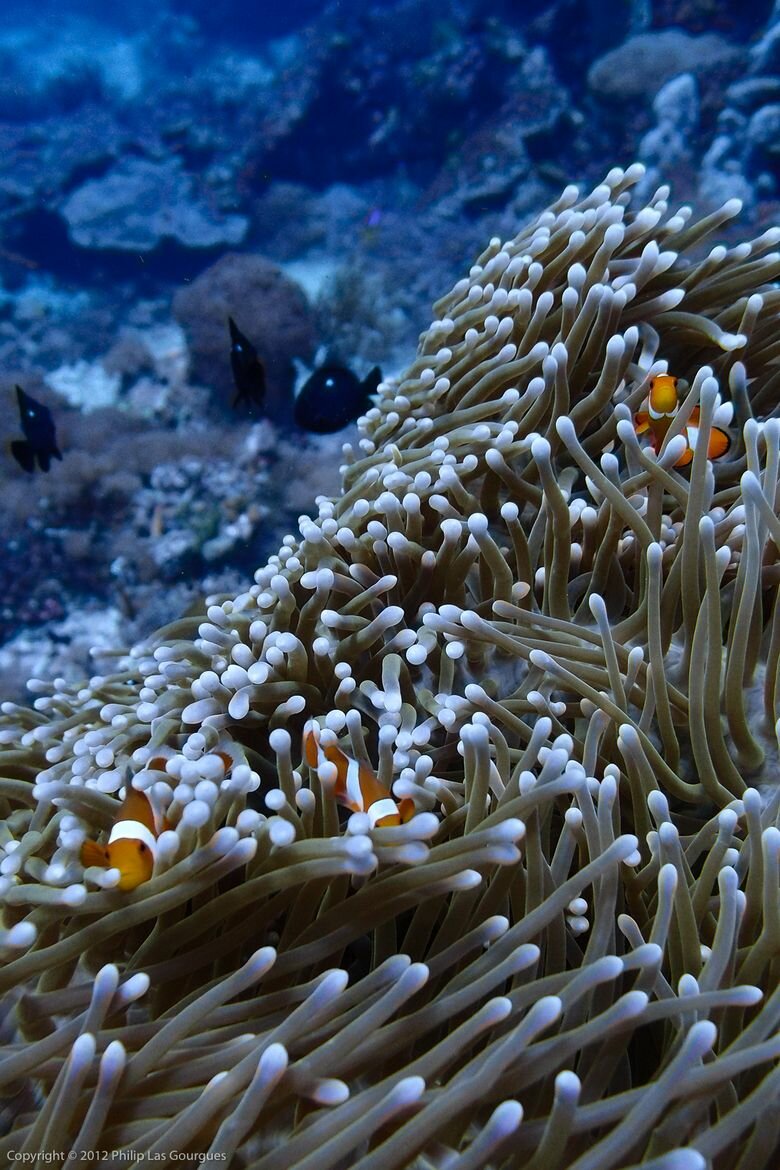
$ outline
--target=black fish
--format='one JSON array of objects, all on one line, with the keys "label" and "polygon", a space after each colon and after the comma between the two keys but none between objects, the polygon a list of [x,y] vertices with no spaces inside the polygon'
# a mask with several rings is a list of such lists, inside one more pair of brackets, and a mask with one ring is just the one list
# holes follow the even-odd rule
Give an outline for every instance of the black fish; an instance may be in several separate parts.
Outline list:
[{"label": "black fish", "polygon": [[249,406],[262,407],[266,391],[266,378],[264,366],[251,342],[242,334],[231,317],[228,318],[231,342],[230,359],[236,394],[231,405],[234,409],[244,400]]},{"label": "black fish", "polygon": [[25,439],[13,441],[10,446],[13,456],[24,470],[31,473],[35,470],[36,458],[42,471],[47,472],[50,468],[52,457],[61,460],[62,455],[57,446],[54,420],[48,408],[27,394],[17,384],[16,389],[20,414],[21,424]]},{"label": "black fish", "polygon": [[334,433],[344,428],[372,406],[370,395],[376,391],[382,377],[379,367],[374,367],[361,382],[347,367],[331,362],[327,362],[312,373],[295,399],[294,418],[296,425],[305,430],[321,434]]}]

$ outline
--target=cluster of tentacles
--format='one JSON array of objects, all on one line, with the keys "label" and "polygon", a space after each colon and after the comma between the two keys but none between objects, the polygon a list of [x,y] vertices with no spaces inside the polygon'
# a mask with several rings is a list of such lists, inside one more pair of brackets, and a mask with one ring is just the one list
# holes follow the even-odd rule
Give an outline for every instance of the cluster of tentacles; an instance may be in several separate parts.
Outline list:
[{"label": "cluster of tentacles", "polygon": [[[477,1170],[493,1166],[529,1170],[771,1170],[780,1132],[780,795],[777,734],[780,699],[780,418],[780,230],[733,248],[700,245],[739,210],[734,204],[696,223],[686,207],[670,212],[666,188],[638,210],[629,201],[641,168],[628,168],[582,198],[573,187],[511,242],[492,241],[470,273],[439,304],[407,377],[385,387],[345,462],[342,496],[323,500],[240,597],[215,599],[202,619],[183,619],[134,651],[114,674],[76,686],[38,680],[32,709],[5,703],[0,721],[0,893],[6,1134],[0,1152],[50,1152],[76,1166],[113,1165],[110,1151],[172,1163],[186,1155],[259,1170]],[[108,829],[129,780],[167,813],[151,880],[129,893],[116,889],[115,873],[80,865],[80,842]],[[417,812],[406,824],[373,828],[366,814],[339,809],[330,771],[302,759],[301,729],[312,718]],[[646,447],[633,426],[653,375],[669,370],[682,380],[680,409],[659,452]],[[701,438],[689,468],[676,467],[686,421],[697,409]],[[724,460],[707,461],[706,433],[726,421],[734,441]]]}]

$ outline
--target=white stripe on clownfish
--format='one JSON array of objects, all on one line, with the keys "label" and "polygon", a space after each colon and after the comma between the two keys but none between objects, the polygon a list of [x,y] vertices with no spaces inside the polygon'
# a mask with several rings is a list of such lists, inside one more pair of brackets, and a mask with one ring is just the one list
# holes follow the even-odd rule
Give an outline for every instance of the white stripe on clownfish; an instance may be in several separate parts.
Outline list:
[{"label": "white stripe on clownfish", "polygon": [[372,829],[376,827],[378,821],[383,818],[389,816],[396,816],[399,810],[395,800],[390,797],[373,802],[365,812],[369,819],[369,824]]},{"label": "white stripe on clownfish", "polygon": [[[648,401],[645,410],[640,410],[634,417],[634,428],[638,435],[648,434],[652,448],[659,454],[662,449],[679,410],[677,392],[678,378],[664,374],[650,378]],[[707,445],[707,459],[719,459],[729,451],[732,439],[722,426],[730,421],[732,411],[731,404],[721,404],[718,398]],[[685,467],[691,463],[700,432],[699,422],[700,406],[693,406],[687,419],[681,421],[680,432],[684,435],[687,445],[675,463],[675,468]]]},{"label": "white stripe on clownfish", "polygon": [[83,867],[96,866],[105,869],[118,869],[120,876],[117,889],[128,891],[149,880],[153,873],[157,835],[168,827],[165,818],[156,812],[145,792],[134,788],[128,779],[123,799],[117,810],[116,818],[109,832],[109,839],[104,846],[89,838],[83,841],[79,856]]},{"label": "white stripe on clownfish", "polygon": [[[373,828],[378,821],[391,817],[396,824],[406,822],[415,812],[414,802],[408,798],[396,800],[368,765],[361,763],[345,753],[338,745],[332,732],[326,731],[327,738],[323,744],[323,730],[313,719],[304,726],[303,737],[303,755],[310,768],[317,770],[326,762],[336,768],[336,778],[333,792],[338,803],[352,811],[367,812]],[[372,813],[373,808],[380,803],[383,807],[381,812]]]},{"label": "white stripe on clownfish", "polygon": [[[363,794],[360,783],[360,765],[356,760],[347,758],[347,767],[345,781],[345,795],[348,801],[352,802],[360,811],[365,811],[364,805],[365,803]],[[398,811],[393,804],[393,812]]]},{"label": "white stripe on clownfish", "polygon": [[116,823],[111,829],[108,841],[109,845],[121,839],[138,840],[147,845],[153,856],[155,856],[157,839],[155,835],[147,826],[136,820],[123,820]]},{"label": "white stripe on clownfish", "polygon": [[650,417],[654,419],[669,418],[673,418],[677,413],[678,407],[676,406],[671,410],[655,410],[651,400],[648,404],[648,413]]}]

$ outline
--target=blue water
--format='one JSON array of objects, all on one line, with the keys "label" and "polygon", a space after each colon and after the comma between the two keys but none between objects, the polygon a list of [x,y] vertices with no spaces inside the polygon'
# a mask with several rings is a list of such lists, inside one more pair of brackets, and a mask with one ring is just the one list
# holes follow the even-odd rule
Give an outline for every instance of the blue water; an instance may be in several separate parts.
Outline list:
[{"label": "blue water", "polygon": [[[772,221],[780,198],[780,33],[769,2],[736,5],[718,0],[526,3],[465,0],[456,3],[287,0],[286,4],[133,0],[123,5],[10,2],[0,22],[0,387],[3,403],[0,466],[0,691],[17,696],[27,674],[53,671],[77,678],[89,668],[88,647],[126,645],[212,593],[238,588],[321,492],[336,491],[342,442],[356,439],[355,426],[328,437],[292,425],[293,394],[326,356],[362,378],[377,364],[390,377],[408,362],[435,299],[459,277],[490,236],[511,234],[570,181],[595,182],[610,166],[640,158],[648,164],[648,183],[671,180],[677,197],[705,209],[736,193],[756,226]],[[21,434],[14,387],[18,384],[51,412],[63,459],[48,472],[25,472],[10,451]],[[232,313],[264,363],[268,391],[262,405],[234,407],[226,321]]]}]

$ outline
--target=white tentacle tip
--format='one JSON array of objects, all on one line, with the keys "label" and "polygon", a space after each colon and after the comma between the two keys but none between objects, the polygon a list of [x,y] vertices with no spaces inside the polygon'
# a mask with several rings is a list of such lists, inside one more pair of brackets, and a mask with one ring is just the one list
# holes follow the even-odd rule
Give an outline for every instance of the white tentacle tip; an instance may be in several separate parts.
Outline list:
[{"label": "white tentacle tip", "polygon": [[492,1139],[496,1142],[503,1140],[515,1132],[521,1124],[523,1116],[523,1107],[518,1101],[508,1100],[499,1104],[494,1110],[487,1123],[486,1128]]},{"label": "white tentacle tip", "polygon": [[557,1099],[572,1102],[577,1102],[581,1091],[581,1083],[580,1079],[573,1071],[567,1070],[563,1070],[555,1077],[555,1095]]},{"label": "white tentacle tip", "polygon": [[348,1100],[350,1095],[349,1087],[342,1081],[334,1078],[325,1078],[314,1083],[305,1095],[317,1104],[326,1107],[333,1107],[342,1104]]},{"label": "white tentacle tip", "polygon": [[556,422],[556,429],[558,434],[562,441],[568,445],[576,443],[576,432],[572,419],[568,416],[562,416]]}]

